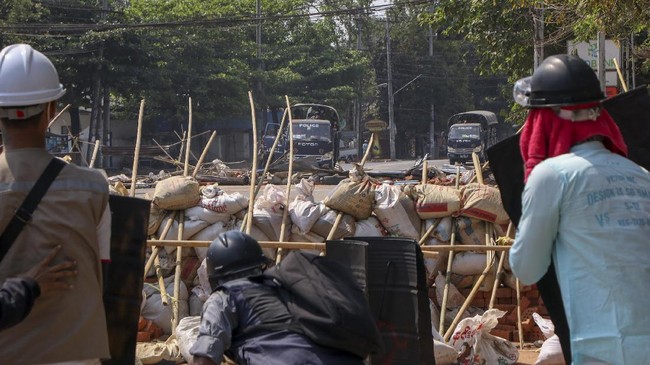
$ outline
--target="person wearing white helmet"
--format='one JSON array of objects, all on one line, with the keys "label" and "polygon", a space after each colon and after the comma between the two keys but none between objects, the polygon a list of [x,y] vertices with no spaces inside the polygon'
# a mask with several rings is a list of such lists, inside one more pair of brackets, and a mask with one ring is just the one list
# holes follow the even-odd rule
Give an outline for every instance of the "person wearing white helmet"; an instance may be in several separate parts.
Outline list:
[{"label": "person wearing white helmet", "polygon": [[28,271],[46,257],[54,247],[61,245],[60,255],[53,260],[53,266],[70,259],[75,262],[79,275],[68,278],[67,283],[73,288],[58,295],[42,293],[25,319],[12,327],[0,332],[0,359],[6,364],[99,364],[100,359],[110,358],[104,306],[102,298],[102,279],[101,262],[110,237],[110,215],[108,211],[108,182],[103,172],[65,163],[30,216],[16,213],[28,194],[47,166],[51,165],[54,158],[45,148],[45,138],[49,121],[56,113],[56,102],[65,92],[54,66],[46,56],[25,44],[14,44],[0,50],[0,126],[3,136],[4,149],[0,155],[0,235],[6,233],[11,222],[18,220],[26,222],[0,262],[0,282]]}]

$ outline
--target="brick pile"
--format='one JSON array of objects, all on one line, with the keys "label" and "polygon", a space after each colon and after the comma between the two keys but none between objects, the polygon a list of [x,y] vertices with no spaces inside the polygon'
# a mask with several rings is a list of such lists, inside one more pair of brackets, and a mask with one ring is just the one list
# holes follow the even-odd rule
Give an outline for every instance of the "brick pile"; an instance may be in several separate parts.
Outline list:
[{"label": "brick pile", "polygon": [[[544,318],[550,318],[547,310],[535,285],[531,286],[522,286],[520,290],[521,296],[520,301],[521,309],[522,327],[524,342],[534,342],[538,340],[544,341],[545,337],[531,315],[536,312]],[[506,286],[502,286],[497,289],[494,307],[507,312],[499,321],[499,323],[490,333],[510,341],[519,342],[519,335],[517,325],[517,299],[516,290]],[[471,306],[477,307],[487,310],[489,306],[492,291],[478,291],[472,301]],[[459,291],[463,296],[467,297],[472,289],[463,289]]]}]

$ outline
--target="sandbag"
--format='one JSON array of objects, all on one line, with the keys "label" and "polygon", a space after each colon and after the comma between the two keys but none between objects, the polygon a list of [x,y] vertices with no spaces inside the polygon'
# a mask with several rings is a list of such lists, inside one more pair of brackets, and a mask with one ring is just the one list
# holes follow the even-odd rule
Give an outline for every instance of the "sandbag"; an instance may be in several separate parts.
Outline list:
[{"label": "sandbag", "polygon": [[405,186],[404,191],[416,201],[416,212],[422,220],[434,218],[440,218],[454,215],[460,210],[461,204],[460,192],[456,189],[452,187],[430,184]]},{"label": "sandbag", "polygon": [[[462,306],[466,298],[463,296],[453,284],[450,284],[448,290],[446,309],[450,309]],[[438,274],[435,280],[436,288],[436,298],[439,306],[442,306],[442,299],[443,297],[446,278],[444,274],[438,273]]]},{"label": "sandbag", "polygon": [[211,211],[229,216],[246,209],[247,209],[250,200],[238,192],[232,193],[226,193],[222,191],[222,192],[213,197],[209,198],[204,196],[200,199],[199,204],[200,207],[207,209]]},{"label": "sandbag", "polygon": [[214,211],[204,207],[198,205],[193,207],[192,207],[185,210],[185,218],[192,220],[198,220],[203,221],[209,224],[213,224],[219,222],[225,223],[230,221],[233,215],[226,213],[218,213]]},{"label": "sandbag", "polygon": [[[172,305],[163,306],[160,294],[157,284],[145,284],[144,289],[147,295],[146,301],[141,313],[142,317],[151,320],[167,334],[171,334],[172,330],[171,326],[172,310]],[[181,280],[179,288],[179,296],[178,300],[179,310],[179,319],[186,317],[188,314],[188,305],[187,301],[189,294],[186,286]],[[172,297],[174,288],[174,276],[170,276],[164,280],[168,294]]]},{"label": "sandbag", "polygon": [[[175,253],[174,255],[167,253],[167,251],[163,249],[158,251],[158,256],[160,264],[161,273],[163,277],[167,277],[174,271],[175,267],[176,260]],[[155,269],[155,265],[152,265],[150,269],[146,274],[147,277],[155,276],[156,274]],[[151,254],[151,250],[147,250],[146,257],[147,262]]]},{"label": "sandbag", "polygon": [[434,347],[435,365],[453,365],[457,364],[457,360],[458,354],[456,350],[452,346],[448,345],[443,342],[434,339]]},{"label": "sandbag", "polygon": [[425,245],[446,244],[450,242],[452,230],[452,217],[445,217],[443,218],[428,219],[424,221],[425,226],[424,229],[425,232],[429,230],[431,226],[435,224],[436,226],[429,236],[428,240],[426,241]]},{"label": "sandbag", "polygon": [[500,193],[497,188],[491,186],[475,183],[465,185],[461,189],[461,197],[462,207],[459,213],[461,215],[499,224],[506,224],[510,220],[503,206]]},{"label": "sandbag", "polygon": [[[189,311],[188,312],[189,316],[200,316],[202,312],[203,304],[204,306],[205,301],[203,301],[195,291],[196,287],[194,289],[193,287],[189,297],[188,302]],[[203,289],[197,288],[201,291]]]},{"label": "sandbag", "polygon": [[294,242],[307,242],[320,243],[325,242],[325,238],[315,233],[311,232],[302,233],[294,224],[291,229],[291,233],[289,241]]},{"label": "sandbag", "polygon": [[487,310],[483,315],[477,315],[471,318],[466,318],[460,321],[454,330],[449,342],[459,353],[458,361],[463,364],[472,365],[495,364],[511,365],[516,363],[519,356],[518,350],[510,341],[490,334],[489,332],[497,326],[498,320],[507,312],[496,309]]},{"label": "sandbag", "polygon": [[[190,240],[199,241],[212,241],[217,238],[218,235],[226,230],[226,224],[222,222],[217,222],[213,224],[206,227],[202,230],[190,238]],[[200,261],[206,258],[208,247],[194,247],[195,252]]]},{"label": "sandbag", "polygon": [[157,206],[152,203],[150,208],[150,212],[148,224],[148,230],[147,234],[152,235],[156,234],[160,226],[168,212],[163,209],[158,208]]},{"label": "sandbag", "polygon": [[566,365],[559,339],[557,335],[554,335],[547,339],[543,343],[536,361],[534,365]]},{"label": "sandbag", "polygon": [[455,218],[457,236],[456,237],[456,242],[465,245],[486,245],[486,240],[485,236],[486,230],[485,222],[478,219],[460,216]]},{"label": "sandbag", "polygon": [[460,252],[455,254],[452,262],[452,266],[451,271],[456,274],[463,275],[472,275],[481,274],[485,268],[487,262],[485,253],[467,252]]},{"label": "sandbag", "polygon": [[[259,242],[262,241],[270,241],[269,237],[258,227],[254,223],[251,225],[251,229],[249,235]],[[263,248],[262,250],[265,255],[266,256],[271,259],[275,259],[277,249],[273,248]],[[237,219],[232,226],[227,226],[225,230],[241,230],[241,226],[244,220]],[[287,227],[287,231],[289,231],[290,227]],[[289,236],[288,232],[285,237]],[[243,229],[242,232],[246,232]]]},{"label": "sandbag", "polygon": [[323,201],[326,206],[334,210],[340,211],[353,216],[358,220],[365,219],[369,217],[372,213],[375,199],[375,191],[377,184],[375,180],[363,174],[358,180],[352,177],[341,181],[330,193]]},{"label": "sandbag", "polygon": [[184,360],[180,352],[180,349],[177,343],[175,336],[171,336],[164,342],[139,342],[136,346],[136,357],[143,365],[152,364],[157,364],[163,361],[170,361],[174,363],[178,363]]},{"label": "sandbag", "polygon": [[385,184],[380,184],[375,191],[375,207],[373,211],[383,226],[392,236],[410,238],[418,240],[420,236],[421,221],[415,210],[415,202],[397,186]]},{"label": "sandbag", "polygon": [[[311,231],[316,234],[323,237],[328,237],[338,214],[339,213],[328,208],[322,203],[319,206],[321,213],[321,215],[311,228]],[[356,222],[353,216],[344,214],[331,239],[340,239],[346,237],[356,236]]]},{"label": "sandbag", "polygon": [[[208,226],[210,223],[200,220],[193,220],[186,216],[183,222],[183,233],[180,239],[184,240],[188,240]],[[178,219],[174,219],[166,237],[169,240],[174,240],[178,239],[179,226]],[[159,228],[156,236],[161,237],[165,226],[170,218],[171,219],[176,212],[171,212],[165,218]],[[165,251],[171,254],[177,249],[173,246],[165,246]],[[185,249],[183,251],[185,255],[193,252],[193,250]]]},{"label": "sandbag", "polygon": [[289,206],[289,212],[292,223],[299,234],[305,234],[311,230],[313,226],[320,217],[321,215],[320,206],[312,201],[296,198]]},{"label": "sandbag", "polygon": [[355,236],[362,237],[386,237],[390,235],[383,226],[375,216],[371,216],[366,219],[357,221],[356,224],[356,229]]},{"label": "sandbag", "polygon": [[159,208],[169,210],[180,210],[189,208],[195,206],[200,199],[199,185],[195,178],[182,176],[175,176],[159,181],[156,185],[152,202]]},{"label": "sandbag", "polygon": [[[271,241],[279,241],[283,218],[283,214],[286,204],[286,199],[283,192],[279,188],[274,185],[266,185],[261,195],[256,199],[253,212],[253,222]],[[287,231],[290,224],[286,224]],[[285,237],[289,236],[286,231]]]}]

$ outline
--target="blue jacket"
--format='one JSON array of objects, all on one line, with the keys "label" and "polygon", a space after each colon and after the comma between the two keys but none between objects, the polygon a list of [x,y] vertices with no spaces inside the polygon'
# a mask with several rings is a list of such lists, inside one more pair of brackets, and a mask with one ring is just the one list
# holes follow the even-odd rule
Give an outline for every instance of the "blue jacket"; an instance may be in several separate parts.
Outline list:
[{"label": "blue jacket", "polygon": [[10,278],[5,281],[0,289],[0,331],[15,325],[23,320],[30,312],[33,306],[35,300],[40,294],[40,289],[36,281],[31,278]]}]

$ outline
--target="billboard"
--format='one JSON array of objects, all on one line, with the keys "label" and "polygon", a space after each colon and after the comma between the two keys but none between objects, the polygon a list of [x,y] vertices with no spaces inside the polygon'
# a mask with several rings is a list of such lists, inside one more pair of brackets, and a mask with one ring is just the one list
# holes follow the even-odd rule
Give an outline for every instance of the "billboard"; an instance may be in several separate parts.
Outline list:
[{"label": "billboard", "polygon": [[[598,44],[597,40],[592,40],[587,42],[578,42],[568,41],[567,48],[567,53],[576,55],[587,62],[596,73],[598,66]],[[616,68],[614,61],[615,58],[619,65],[621,64],[620,57],[620,47],[612,40],[605,40],[605,52],[606,86],[611,86],[616,87],[618,83]]]}]

